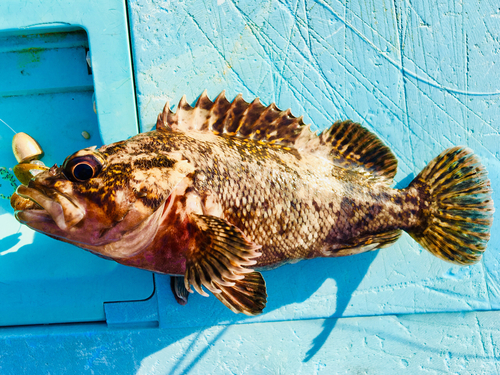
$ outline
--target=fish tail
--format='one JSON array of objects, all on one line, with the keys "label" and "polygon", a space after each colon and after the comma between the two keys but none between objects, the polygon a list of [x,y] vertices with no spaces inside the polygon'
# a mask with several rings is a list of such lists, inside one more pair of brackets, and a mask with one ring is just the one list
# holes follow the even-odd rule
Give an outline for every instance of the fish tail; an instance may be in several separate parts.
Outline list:
[{"label": "fish tail", "polygon": [[469,265],[478,262],[481,258],[490,237],[490,228],[492,224],[494,208],[491,196],[492,192],[486,170],[471,149],[459,146],[446,150],[430,162],[410,184],[409,189],[414,188],[418,190],[422,203],[422,213],[420,224],[407,232],[422,246],[436,256],[442,259],[456,264]]}]

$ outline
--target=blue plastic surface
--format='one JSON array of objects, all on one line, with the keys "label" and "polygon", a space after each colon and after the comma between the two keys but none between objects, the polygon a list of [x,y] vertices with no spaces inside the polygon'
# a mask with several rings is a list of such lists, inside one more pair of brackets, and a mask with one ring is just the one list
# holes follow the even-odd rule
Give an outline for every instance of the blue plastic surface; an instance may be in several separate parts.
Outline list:
[{"label": "blue plastic surface", "polygon": [[[248,102],[258,95],[265,105],[275,101],[282,110],[291,107],[293,115],[302,115],[318,129],[326,129],[334,120],[349,118],[360,122],[381,137],[399,159],[396,187],[406,187],[414,176],[434,157],[446,148],[456,145],[467,145],[477,153],[488,170],[495,192],[500,184],[500,136],[497,123],[500,116],[500,67],[494,63],[498,53],[498,18],[494,7],[466,1],[453,17],[445,0],[439,2],[439,16],[423,5],[388,7],[382,3],[346,5],[339,1],[324,2],[274,1],[265,6],[251,1],[223,2],[194,0],[162,7],[149,0],[130,1],[133,48],[141,129],[149,131],[167,99],[174,106],[184,93],[193,103],[205,88],[212,99],[223,89],[230,100],[240,92]],[[495,220],[487,252],[482,263],[464,268],[441,261],[427,252],[406,234],[393,246],[384,250],[341,259],[319,259],[286,266],[263,274],[268,287],[268,304],[264,315],[251,318],[233,315],[212,297],[205,299],[197,296],[185,307],[171,306],[172,325],[241,322],[254,322],[403,313],[448,312],[497,309],[500,305],[500,276],[497,266],[500,260],[499,222]],[[463,20],[458,31],[455,16]]]},{"label": "blue plastic surface", "polygon": [[[43,160],[48,166],[62,163],[66,157],[79,149],[104,143],[101,136],[108,142],[135,134],[137,128],[125,9],[122,2],[108,2],[108,5],[121,5],[121,9],[107,10],[96,8],[82,16],[78,11],[78,2],[68,2],[41,17],[36,4],[25,4],[26,10],[16,2],[3,1],[0,5],[0,118],[16,131],[30,134],[40,143],[45,153]],[[14,133],[5,123],[0,123],[0,160],[1,174],[0,225],[2,229],[0,239],[0,326],[11,325],[97,321],[105,321],[104,302],[139,300],[149,297],[155,289],[151,273],[122,266],[32,231],[15,220],[8,198],[15,189],[12,168],[16,163],[12,150],[11,143]],[[106,34],[99,23],[107,12],[110,31]],[[97,117],[94,112],[92,98],[95,85],[98,104]],[[86,53],[91,48],[92,71],[86,61]],[[81,135],[84,131],[90,135],[90,140]],[[97,47],[89,46],[89,38]],[[17,17],[9,16],[14,10]],[[88,32],[77,26],[84,25]],[[65,19],[65,24],[56,21]]]},{"label": "blue plastic surface", "polygon": [[[498,374],[500,369],[498,311],[460,313],[396,315],[334,319],[295,320],[263,323],[171,328],[156,327],[150,328],[99,324],[39,326],[1,329],[0,372],[4,375],[70,373],[151,375],[210,374],[338,374],[416,374],[420,373],[441,374]],[[160,323],[168,318],[168,303],[164,297],[170,295],[168,277],[160,277],[157,284],[159,315]]]}]

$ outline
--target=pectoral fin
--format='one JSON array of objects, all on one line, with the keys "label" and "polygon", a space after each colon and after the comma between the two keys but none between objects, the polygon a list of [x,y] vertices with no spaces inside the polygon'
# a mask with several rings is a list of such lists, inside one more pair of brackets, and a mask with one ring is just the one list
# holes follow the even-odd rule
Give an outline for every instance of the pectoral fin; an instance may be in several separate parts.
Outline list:
[{"label": "pectoral fin", "polygon": [[246,239],[243,233],[236,227],[219,217],[192,214],[190,218],[194,228],[186,260],[185,286],[188,291],[192,293],[191,285],[201,295],[208,296],[201,286],[203,286],[210,291],[222,302],[233,311],[237,313],[241,312],[247,315],[255,315],[261,313],[265,306],[267,297],[265,283],[261,274],[248,267],[257,263],[255,259],[262,254],[258,251],[261,246],[255,244]]}]

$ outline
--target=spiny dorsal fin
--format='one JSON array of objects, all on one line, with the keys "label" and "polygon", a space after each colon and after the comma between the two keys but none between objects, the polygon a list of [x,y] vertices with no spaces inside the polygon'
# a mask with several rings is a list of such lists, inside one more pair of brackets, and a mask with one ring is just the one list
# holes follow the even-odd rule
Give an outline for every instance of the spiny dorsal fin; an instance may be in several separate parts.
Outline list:
[{"label": "spiny dorsal fin", "polygon": [[173,112],[171,112],[169,107],[170,105],[168,101],[167,101],[164,107],[162,112],[158,115],[157,119],[156,128],[157,131],[170,131],[172,130],[169,124],[168,119],[168,115]]},{"label": "spiny dorsal fin", "polygon": [[227,100],[223,91],[212,103],[205,90],[193,108],[188,104],[184,95],[180,100],[177,111],[174,113],[170,110],[168,102],[163,111],[158,117],[157,130],[191,131],[189,130],[209,131],[219,135],[235,136],[273,144],[293,147],[295,141],[306,127],[301,117],[297,118],[292,115],[289,109],[285,111],[279,110],[274,103],[266,107],[256,98],[252,103],[247,103],[240,93],[231,103]]},{"label": "spiny dorsal fin", "polygon": [[158,116],[157,129],[161,130],[188,131],[192,130],[212,132],[217,135],[245,138],[275,146],[284,146],[326,157],[343,168],[360,169],[376,177],[384,177],[389,184],[396,173],[397,161],[388,147],[383,144],[377,136],[358,124],[351,121],[336,122],[327,130],[318,135],[310,130],[310,126],[305,124],[302,117],[294,117],[289,109],[282,111],[273,103],[266,107],[256,98],[252,103],[247,103],[240,93],[231,103],[226,99],[224,91],[212,102],[208,97],[205,89],[193,108],[188,104],[184,95],[180,100],[177,111],[173,113],[167,104],[162,113]]}]

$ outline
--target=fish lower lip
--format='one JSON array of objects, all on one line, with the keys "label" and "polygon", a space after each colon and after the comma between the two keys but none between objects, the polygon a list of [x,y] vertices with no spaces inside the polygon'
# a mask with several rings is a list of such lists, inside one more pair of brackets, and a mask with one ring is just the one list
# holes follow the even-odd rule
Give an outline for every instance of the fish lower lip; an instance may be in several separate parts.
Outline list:
[{"label": "fish lower lip", "polygon": [[31,209],[27,210],[15,211],[15,217],[17,220],[23,224],[28,224],[32,221],[34,220],[41,221],[41,220],[54,222],[49,214],[46,210],[42,209]]},{"label": "fish lower lip", "polygon": [[[21,185],[17,189],[16,193],[21,197],[32,200],[42,208],[42,210],[38,209],[35,211],[45,211],[52,219],[61,230],[66,230],[72,227],[82,220],[84,216],[83,210],[82,210],[75,205],[70,200],[59,194],[57,196],[59,202],[48,197],[38,190]],[[23,215],[15,215],[21,218]],[[34,211],[29,209],[27,212]]]}]

